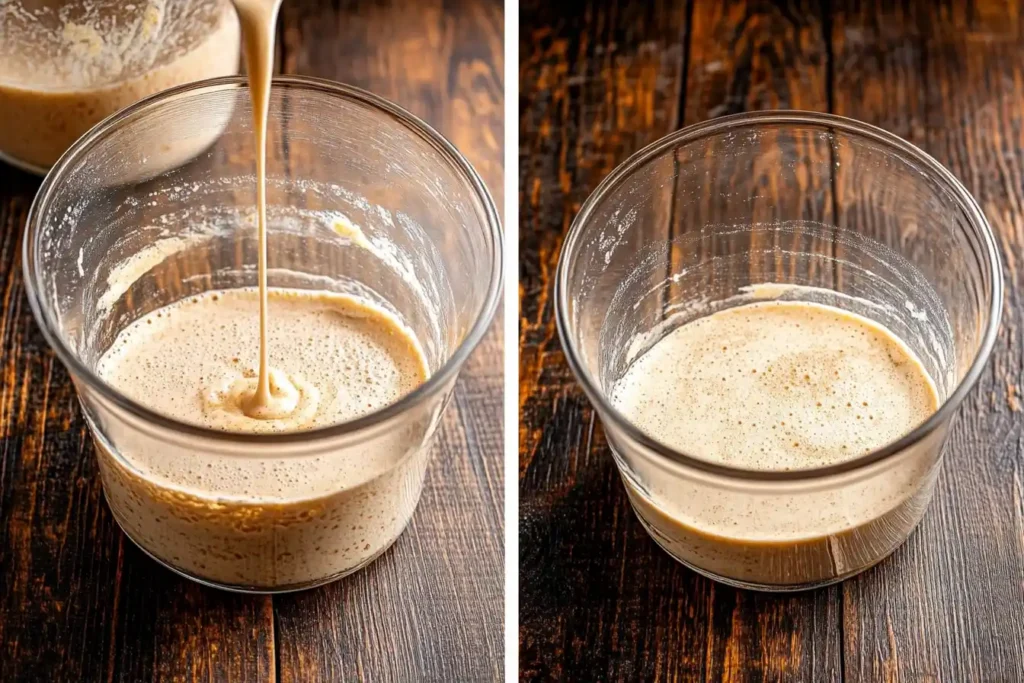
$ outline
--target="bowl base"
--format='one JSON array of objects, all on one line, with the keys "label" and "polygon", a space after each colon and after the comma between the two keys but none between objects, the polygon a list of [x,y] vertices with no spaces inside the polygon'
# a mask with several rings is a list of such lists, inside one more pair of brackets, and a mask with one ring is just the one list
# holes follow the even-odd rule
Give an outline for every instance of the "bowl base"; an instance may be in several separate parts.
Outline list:
[{"label": "bowl base", "polygon": [[115,520],[127,539],[147,556],[160,565],[182,577],[205,586],[229,592],[244,594],[271,595],[291,593],[311,589],[331,583],[363,569],[375,561],[389,549],[404,532],[404,528],[396,537],[374,554],[357,565],[338,573],[325,577],[302,583],[271,587],[250,586],[221,583],[192,574],[171,564],[155,555],[144,547],[127,532],[115,514]]},{"label": "bowl base", "polygon": [[[848,572],[821,580],[801,583],[787,584],[767,584],[745,581],[738,579],[727,577],[694,565],[673,553],[639,512],[634,507],[634,512],[647,533],[661,549],[673,559],[689,569],[707,578],[732,587],[754,591],[772,593],[790,593],[813,590],[842,582],[872,568],[889,557],[906,542],[906,538],[887,552],[868,564]],[[907,538],[917,529],[916,523]]]}]

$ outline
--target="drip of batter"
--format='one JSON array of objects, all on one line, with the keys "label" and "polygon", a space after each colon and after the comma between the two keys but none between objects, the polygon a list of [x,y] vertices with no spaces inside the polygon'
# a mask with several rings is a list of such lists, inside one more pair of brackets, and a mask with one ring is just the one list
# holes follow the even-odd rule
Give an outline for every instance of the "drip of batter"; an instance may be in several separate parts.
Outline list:
[{"label": "drip of batter", "polygon": [[270,369],[268,342],[266,187],[266,124],[268,116],[276,21],[282,0],[234,0],[241,26],[252,104],[257,155],[258,280],[260,302],[260,341],[259,372],[255,382],[243,380],[232,386],[226,396],[226,400],[239,406],[245,415],[254,419],[275,420],[287,417],[301,405],[313,399],[304,381]]},{"label": "drip of batter", "polygon": [[[390,313],[368,301],[325,291],[268,289],[265,161],[273,35],[280,0],[236,0],[249,72],[257,156],[258,287],[211,291],[153,310],[123,329],[98,362],[97,371],[107,383],[157,412],[194,425],[234,433],[263,434],[312,430],[354,420],[392,404],[424,382],[429,370],[417,338]],[[121,527],[149,553],[186,574],[222,585],[258,590],[303,588],[357,570],[385,550],[406,527],[418,500],[430,451],[425,446],[434,421],[416,411],[363,439],[325,437],[257,449],[267,457],[240,457],[242,450],[206,447],[206,439],[157,439],[130,428],[115,434],[116,452],[97,440],[105,496]],[[145,259],[125,265],[129,272],[152,265]]]}]

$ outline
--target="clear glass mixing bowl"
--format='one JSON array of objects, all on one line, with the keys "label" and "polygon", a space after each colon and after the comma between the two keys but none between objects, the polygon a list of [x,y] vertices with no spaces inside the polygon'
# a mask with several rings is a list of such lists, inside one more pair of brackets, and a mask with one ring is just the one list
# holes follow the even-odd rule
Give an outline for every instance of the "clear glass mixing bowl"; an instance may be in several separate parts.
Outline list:
[{"label": "clear glass mixing bowl", "polygon": [[[30,211],[24,245],[24,265],[28,296],[39,325],[73,379],[95,440],[106,498],[120,526],[143,550],[173,569],[196,580],[235,590],[282,591],[318,585],[360,568],[384,551],[405,528],[419,499],[431,443],[461,367],[484,334],[498,306],[501,273],[501,230],[493,201],[470,164],[433,129],[396,106],[361,90],[312,78],[275,79],[270,100],[267,173],[269,286],[347,293],[386,308],[417,336],[427,358],[429,380],[396,403],[350,422],[312,431],[271,435],[233,434],[206,429],[158,414],[107,384],[95,371],[97,361],[125,326],[158,308],[205,291],[256,285],[255,175],[251,104],[243,79],[227,78],[187,85],[153,96],[105,120],[76,143],[47,176]],[[283,480],[284,490],[254,490],[251,482],[286,464],[299,480]],[[359,469],[370,457],[387,464],[339,484],[335,471]],[[196,473],[186,485],[164,472],[165,458],[173,458],[176,470]]]},{"label": "clear glass mixing bowl", "polygon": [[[878,128],[840,117],[802,112],[767,112],[724,117],[681,130],[640,151],[613,171],[588,199],[573,224],[561,254],[556,279],[556,316],[568,362],[597,410],[634,509],[652,537],[679,561],[713,578],[738,586],[768,590],[793,590],[827,584],[861,572],[893,552],[918,524],[931,498],[951,418],[982,371],[997,334],[1002,303],[1002,274],[997,246],[986,219],[969,193],[946,169],[918,148]],[[882,324],[909,345],[937,385],[941,404],[936,413],[906,436],[871,453],[829,466],[785,471],[746,470],[673,450],[629,422],[608,399],[612,388],[642,351],[680,325],[718,310],[768,298],[810,301],[836,306]]]}]

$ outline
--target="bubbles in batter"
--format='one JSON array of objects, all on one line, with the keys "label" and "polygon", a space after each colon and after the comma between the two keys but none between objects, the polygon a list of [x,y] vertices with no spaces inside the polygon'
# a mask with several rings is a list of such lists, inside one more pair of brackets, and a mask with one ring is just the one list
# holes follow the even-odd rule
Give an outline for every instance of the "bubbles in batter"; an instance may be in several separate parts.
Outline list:
[{"label": "bubbles in batter", "polygon": [[206,293],[154,311],[125,328],[97,364],[98,374],[120,391],[153,409],[183,421],[224,431],[251,432],[290,431],[320,427],[350,420],[391,404],[426,380],[426,364],[417,342],[391,315],[362,301],[330,293],[271,289],[269,294],[271,366],[270,385],[275,400],[263,407],[264,412],[253,417],[246,408],[255,390],[259,361],[258,335],[259,301],[256,289],[240,289]]},{"label": "bubbles in batter", "polygon": [[782,470],[826,465],[856,457],[902,437],[936,410],[938,401],[934,384],[912,352],[887,330],[863,318],[826,306],[801,302],[765,302],[728,309],[683,325],[664,337],[634,363],[615,386],[611,398],[622,413],[645,432],[678,451],[717,462],[751,469]]},{"label": "bubbles in batter", "polygon": [[[431,423],[412,415],[369,439],[324,439],[314,451],[302,454],[287,446],[261,449],[262,458],[230,453],[168,441],[117,423],[110,426],[116,453],[99,440],[97,450],[106,498],[123,529],[151,554],[189,575],[226,585],[264,590],[307,586],[355,570],[382,552],[406,527],[418,500],[430,452],[425,446]],[[273,289],[269,290],[271,384],[282,413],[254,418],[245,413],[243,403],[253,392],[259,364],[259,295],[254,288],[210,292],[155,310],[124,328],[96,366],[101,377],[126,395],[156,411],[185,422],[231,432],[261,433],[306,430],[352,420],[393,403],[427,379],[427,365],[417,339],[390,314],[364,301],[325,292]]]}]

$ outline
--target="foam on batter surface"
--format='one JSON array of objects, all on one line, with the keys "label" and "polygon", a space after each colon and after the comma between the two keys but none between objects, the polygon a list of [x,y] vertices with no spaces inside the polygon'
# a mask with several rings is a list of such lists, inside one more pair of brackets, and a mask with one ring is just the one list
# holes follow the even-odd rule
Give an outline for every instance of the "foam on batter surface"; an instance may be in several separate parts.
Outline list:
[{"label": "foam on batter surface", "polygon": [[121,392],[152,409],[182,421],[215,429],[239,432],[275,432],[318,428],[351,420],[391,404],[426,380],[426,362],[417,342],[398,321],[384,311],[349,297],[329,293],[279,289],[270,291],[271,324],[268,331],[274,373],[291,381],[277,383],[296,389],[292,408],[279,419],[256,419],[246,416],[239,404],[254,383],[258,368],[259,302],[255,288],[208,292],[152,312],[123,329],[97,365],[97,373]]},{"label": "foam on batter surface", "polygon": [[675,450],[711,461],[749,469],[782,470],[833,464],[870,452],[905,435],[935,411],[939,402],[934,384],[911,350],[889,331],[865,318],[823,305],[800,302],[764,302],[724,310],[674,329],[634,362],[613,389],[612,399],[617,408],[644,432]]},{"label": "foam on batter surface", "polygon": [[[430,425],[415,413],[368,439],[323,439],[302,453],[286,445],[261,451],[263,457],[248,457],[244,448],[221,453],[204,441],[168,442],[115,420],[106,429],[110,442],[97,439],[97,451],[106,499],[121,527],[149,553],[179,570],[214,583],[264,590],[307,586],[356,570],[385,550],[404,529],[416,507],[430,453],[424,438]],[[390,314],[362,300],[324,292],[275,289],[269,290],[271,359],[274,374],[285,373],[290,382],[272,382],[298,391],[280,419],[249,418],[239,403],[255,382],[259,360],[259,298],[256,289],[213,291],[152,311],[124,329],[98,363],[98,374],[120,391],[149,408],[182,421],[225,431],[257,433],[306,430],[352,420],[395,402],[425,380],[428,370],[417,340]]]}]

